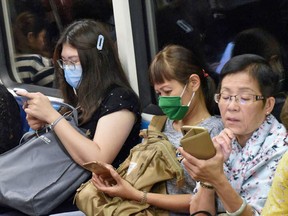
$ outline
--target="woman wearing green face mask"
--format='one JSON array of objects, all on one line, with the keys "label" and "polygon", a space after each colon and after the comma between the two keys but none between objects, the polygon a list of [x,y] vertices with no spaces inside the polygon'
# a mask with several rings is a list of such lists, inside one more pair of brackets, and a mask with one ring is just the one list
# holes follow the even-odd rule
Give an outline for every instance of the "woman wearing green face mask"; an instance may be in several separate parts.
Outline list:
[{"label": "woman wearing green face mask", "polygon": [[[156,55],[149,68],[151,84],[152,83],[156,92],[159,96],[158,101],[159,106],[169,119],[166,126],[170,124],[173,129],[179,132],[182,125],[197,125],[201,124],[210,118],[215,119],[215,117],[210,117],[214,114],[215,104],[213,100],[213,94],[215,91],[215,86],[214,81],[208,73],[208,70],[203,60],[195,55],[192,51],[180,46],[172,45],[166,47]],[[218,118],[217,121],[221,121]]]},{"label": "woman wearing green face mask", "polygon": [[159,105],[163,112],[167,115],[169,119],[174,120],[182,120],[187,113],[192,100],[195,94],[195,92],[193,92],[190,100],[187,105],[182,105],[181,103],[181,99],[186,89],[187,85],[188,84],[186,84],[180,96],[160,96],[159,99]]},{"label": "woman wearing green face mask", "polygon": [[[213,116],[214,106],[214,102],[213,98],[215,91],[215,86],[211,75],[202,60],[191,51],[181,46],[173,45],[169,45],[157,54],[151,64],[149,70],[151,82],[156,92],[159,96],[159,105],[168,118],[163,131],[174,146],[178,148],[180,144],[180,140],[183,136],[180,129],[184,125],[196,125],[204,127],[209,131],[211,138],[219,133],[223,128],[221,118]],[[167,189],[168,195],[151,193],[147,193],[147,203],[154,206],[170,211],[170,215],[184,215],[189,213],[189,204],[192,192],[195,186],[195,183],[184,169],[185,179],[185,185],[179,189],[176,185],[176,180],[171,180],[167,182]],[[110,195],[138,201],[143,197],[143,192],[137,190],[118,176],[117,181],[117,187],[111,187],[101,184],[96,175],[93,178],[94,185],[100,190]],[[176,151],[177,156],[181,160],[181,155]]]}]

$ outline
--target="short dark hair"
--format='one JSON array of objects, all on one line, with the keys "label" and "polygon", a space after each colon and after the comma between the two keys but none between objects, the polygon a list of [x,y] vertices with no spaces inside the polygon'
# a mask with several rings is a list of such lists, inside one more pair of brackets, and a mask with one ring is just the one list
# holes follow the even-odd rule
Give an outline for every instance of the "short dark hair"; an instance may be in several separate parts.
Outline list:
[{"label": "short dark hair", "polygon": [[268,97],[273,96],[278,93],[279,85],[278,86],[279,80],[279,74],[273,72],[271,67],[267,61],[262,57],[257,55],[251,54],[242,54],[244,55],[239,55],[232,58],[225,64],[220,74],[219,90],[221,89],[222,81],[227,75],[242,73],[245,71],[254,79],[258,82],[261,93],[264,97]]}]

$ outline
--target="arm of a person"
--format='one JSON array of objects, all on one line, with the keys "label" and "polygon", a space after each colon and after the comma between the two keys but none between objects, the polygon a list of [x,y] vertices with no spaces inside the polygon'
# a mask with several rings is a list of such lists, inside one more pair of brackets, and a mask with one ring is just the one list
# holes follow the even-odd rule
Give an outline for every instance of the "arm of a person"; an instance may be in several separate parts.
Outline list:
[{"label": "arm of a person", "polygon": [[[83,163],[95,160],[108,163],[112,163],[116,157],[132,129],[135,122],[135,115],[131,112],[127,110],[122,110],[104,116],[100,118],[97,125],[95,134],[93,140],[90,140],[82,135],[78,132],[64,119],[57,124],[54,129],[58,137],[69,153],[78,164],[82,165]],[[55,121],[58,117],[50,117],[49,123]]]},{"label": "arm of a person", "polygon": [[39,63],[35,63],[35,68],[37,69],[37,73],[33,73],[32,79],[33,83],[38,85],[45,86],[52,86],[53,82],[54,82],[55,76],[54,72],[55,70],[52,63],[51,59],[46,58],[41,56],[39,56],[41,60]]},{"label": "arm of a person", "polygon": [[[223,162],[224,156],[223,151],[221,146],[216,144],[216,155],[212,158],[206,161],[197,159],[186,152],[181,148],[179,148],[184,158],[183,162],[187,171],[191,176],[193,178],[207,185],[208,184],[214,188],[214,190],[206,188],[199,188],[198,192],[193,196],[190,206],[190,213],[196,212],[202,210],[207,211],[214,215],[215,211],[215,191],[222,202],[226,210],[231,213],[235,212],[243,205],[243,201],[239,194],[236,192],[227,179],[223,170]],[[241,215],[253,215],[252,208],[247,205]]]},{"label": "arm of a person", "polygon": [[261,215],[266,216],[275,216],[288,215],[288,204],[287,206],[288,200],[288,171],[287,173],[288,167],[288,153],[286,153],[280,161],[278,166],[274,177],[272,186],[269,192],[269,194]]},{"label": "arm of a person", "polygon": [[[187,171],[192,178],[200,182],[201,187],[198,186],[192,198],[190,206],[190,214],[194,213],[198,211],[207,211],[214,215],[216,211],[215,206],[215,191],[217,191],[228,184],[232,190],[236,193],[227,180],[224,172],[223,167],[224,161],[228,158],[231,151],[231,141],[234,136],[232,132],[228,129],[224,129],[218,136],[213,138],[213,142],[216,150],[216,155],[212,158],[208,160],[199,160],[183,150],[183,148],[179,148],[181,153],[184,158],[183,163]],[[229,207],[232,207],[233,203],[229,203]],[[225,179],[226,184],[222,185],[222,184]],[[239,197],[240,201],[243,200]]]},{"label": "arm of a person", "polygon": [[[205,188],[198,185],[197,194],[196,192],[193,196],[192,194],[190,205],[190,214],[192,214],[201,211],[206,211],[212,214],[213,215],[215,215],[216,211],[215,204],[215,190],[210,188]],[[196,214],[200,216],[202,215],[200,214]]]},{"label": "arm of a person", "polygon": [[147,193],[147,203],[153,206],[170,211],[177,212],[188,213],[189,211],[189,205],[191,198],[191,194],[161,194],[151,193]]},{"label": "arm of a person", "polygon": [[208,160],[199,160],[183,150],[183,148],[179,148],[181,153],[184,158],[183,163],[186,170],[192,178],[199,182],[194,190],[194,194],[191,199],[190,206],[190,214],[192,214],[200,211],[204,211],[208,212],[213,215],[214,215],[216,211],[215,204],[215,191],[213,187],[214,179],[218,179],[220,175],[224,175],[223,168],[223,154],[221,154],[221,147],[216,145],[216,155],[212,158]]},{"label": "arm of a person", "polygon": [[[26,71],[25,75],[26,77],[20,77],[23,81],[27,79],[27,73],[28,71],[29,75],[29,79],[30,79],[32,83],[43,86],[52,86],[53,83],[55,78],[54,73],[54,68],[51,59],[46,58],[40,55],[34,54],[26,56],[27,60],[31,57],[28,65],[24,60],[22,64],[21,65],[21,61],[17,63],[19,68],[20,67],[25,63],[26,65],[25,69]],[[19,73],[19,76],[22,76],[22,73]]]},{"label": "arm of a person", "polygon": [[[136,189],[128,182],[121,177],[108,163],[104,165],[109,168],[112,176],[115,179],[116,183],[115,185],[111,185],[106,181],[99,176],[93,173],[92,182],[96,188],[112,197],[120,197],[124,199],[133,200],[139,202],[143,199],[144,192]],[[191,198],[191,194],[177,194],[173,195],[168,194],[146,193],[146,202],[151,205],[156,207],[170,211],[176,212],[189,213],[189,205]]]},{"label": "arm of a person", "polygon": [[213,185],[217,194],[221,201],[226,211],[233,213],[239,210],[242,206],[243,204],[244,209],[243,212],[239,215],[244,216],[252,216],[254,215],[253,208],[249,205],[247,203],[246,207],[244,202],[246,202],[241,197],[234,189],[231,185],[230,183],[225,176],[223,176],[219,178],[217,182],[213,183]]},{"label": "arm of a person", "polygon": [[[103,116],[99,119],[93,140],[88,139],[71,126],[70,124],[64,117],[55,125],[54,130],[58,137],[69,153],[78,164],[81,165],[86,162],[96,160],[109,163],[113,161],[123,145],[135,123],[135,114],[125,109]],[[29,115],[33,116],[38,119],[49,124],[50,124],[62,116],[51,105],[49,99],[41,93],[28,93],[26,92],[21,95],[30,98],[27,102],[25,109],[25,112]]]},{"label": "arm of a person", "polygon": [[40,85],[43,86],[51,86],[52,88],[53,83],[55,80],[54,68],[52,67],[45,67],[43,68],[37,72],[38,73],[33,74],[33,78],[32,79],[34,84]]}]

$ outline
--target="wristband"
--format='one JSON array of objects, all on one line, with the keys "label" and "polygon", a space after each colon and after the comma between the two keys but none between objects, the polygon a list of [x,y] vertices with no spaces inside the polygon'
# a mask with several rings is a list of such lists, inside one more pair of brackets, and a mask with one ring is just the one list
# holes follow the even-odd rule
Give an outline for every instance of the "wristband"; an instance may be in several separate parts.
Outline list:
[{"label": "wristband", "polygon": [[231,213],[227,211],[226,212],[228,216],[240,216],[243,212],[245,209],[247,205],[247,203],[245,199],[241,197],[243,201],[242,204],[238,210],[232,213]]},{"label": "wristband", "polygon": [[200,186],[207,189],[213,190],[215,188],[211,185],[203,182],[200,182]]},{"label": "wristband", "polygon": [[49,130],[53,130],[57,123],[65,117],[66,116],[62,116],[62,115],[55,120],[55,121],[48,125],[48,127],[51,129]]},{"label": "wristband", "polygon": [[143,195],[139,203],[142,204],[140,205],[146,204],[147,200],[147,191],[143,191]]}]

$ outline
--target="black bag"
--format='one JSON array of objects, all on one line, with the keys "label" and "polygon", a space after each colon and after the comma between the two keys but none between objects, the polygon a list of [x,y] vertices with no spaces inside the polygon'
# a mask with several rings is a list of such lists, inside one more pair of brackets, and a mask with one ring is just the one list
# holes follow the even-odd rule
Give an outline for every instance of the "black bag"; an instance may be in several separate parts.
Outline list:
[{"label": "black bag", "polygon": [[[74,162],[54,132],[47,127],[43,132],[29,132],[24,135],[18,146],[0,155],[0,205],[11,207],[29,215],[43,215],[47,214],[73,194],[80,185],[90,177],[90,173]],[[77,127],[78,123],[78,118],[76,109],[67,104],[62,103],[60,104],[70,108],[72,112],[64,117],[69,121],[71,125],[84,135],[84,132]]]}]

